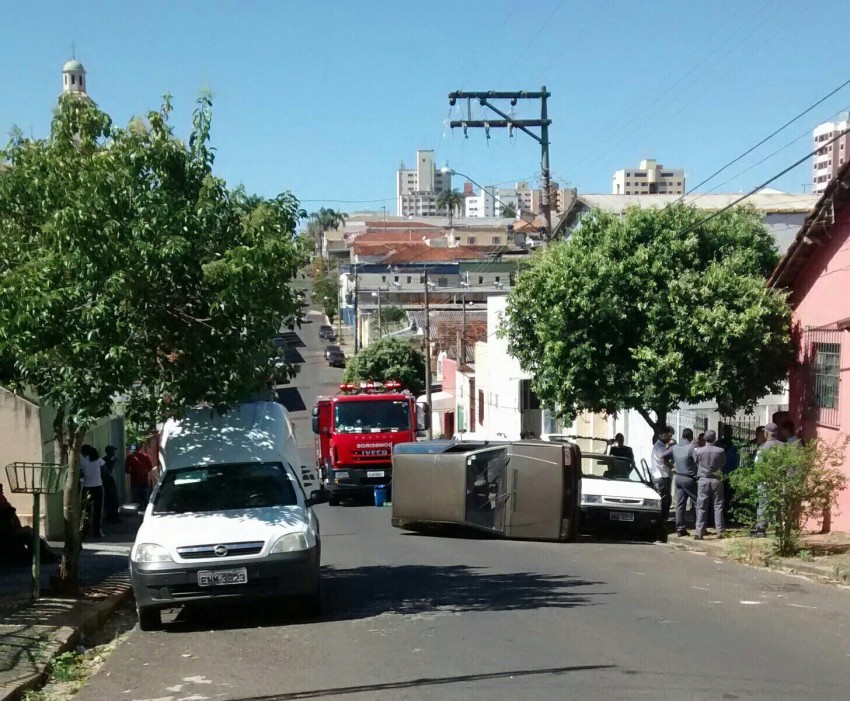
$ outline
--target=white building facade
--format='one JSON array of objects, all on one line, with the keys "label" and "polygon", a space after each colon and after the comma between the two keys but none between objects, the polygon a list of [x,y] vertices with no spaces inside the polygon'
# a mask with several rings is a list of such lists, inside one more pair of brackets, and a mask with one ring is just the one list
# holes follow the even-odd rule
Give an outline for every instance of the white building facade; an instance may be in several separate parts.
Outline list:
[{"label": "white building facade", "polygon": [[613,174],[612,194],[632,195],[669,194],[679,195],[684,194],[686,187],[684,170],[665,168],[654,160],[649,159],[641,161],[639,168],[618,170]]},{"label": "white building facade", "polygon": [[850,112],[842,112],[836,121],[822,123],[813,130],[814,149],[818,152],[814,155],[812,189],[813,193],[821,193],[825,190],[827,185],[835,176],[840,168],[847,160],[850,149],[850,133],[841,134],[850,128]]},{"label": "white building facade", "polygon": [[437,207],[437,200],[441,192],[451,189],[451,174],[436,170],[433,150],[418,150],[416,168],[406,169],[403,162],[397,172],[396,184],[397,196],[397,216],[408,217],[412,216],[419,217],[438,216],[442,214]]}]

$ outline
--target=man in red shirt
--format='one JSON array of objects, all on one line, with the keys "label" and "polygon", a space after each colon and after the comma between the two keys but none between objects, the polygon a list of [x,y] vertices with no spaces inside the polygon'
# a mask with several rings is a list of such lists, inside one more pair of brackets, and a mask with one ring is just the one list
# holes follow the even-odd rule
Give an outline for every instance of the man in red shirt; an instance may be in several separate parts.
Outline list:
[{"label": "man in red shirt", "polygon": [[133,443],[130,447],[131,454],[125,459],[125,471],[130,477],[131,498],[133,502],[139,504],[140,510],[144,509],[150,499],[150,474],[153,468],[150,458],[141,450],[141,446]]}]

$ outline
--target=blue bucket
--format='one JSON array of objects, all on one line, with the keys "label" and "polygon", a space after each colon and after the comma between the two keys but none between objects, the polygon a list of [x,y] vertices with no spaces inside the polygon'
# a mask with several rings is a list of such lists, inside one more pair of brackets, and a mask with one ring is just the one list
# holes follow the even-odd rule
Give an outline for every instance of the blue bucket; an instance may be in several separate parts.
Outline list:
[{"label": "blue bucket", "polygon": [[381,507],[385,505],[387,501],[387,489],[386,485],[376,485],[373,490],[374,498],[374,505],[377,507]]}]

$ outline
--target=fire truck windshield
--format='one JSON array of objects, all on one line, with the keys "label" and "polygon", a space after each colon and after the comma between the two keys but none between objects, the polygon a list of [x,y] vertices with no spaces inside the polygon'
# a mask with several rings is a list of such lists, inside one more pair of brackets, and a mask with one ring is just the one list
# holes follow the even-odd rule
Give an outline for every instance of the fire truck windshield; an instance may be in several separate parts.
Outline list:
[{"label": "fire truck windshield", "polygon": [[409,403],[403,400],[386,400],[382,401],[366,401],[340,402],[336,403],[334,413],[334,424],[336,432],[368,432],[410,430],[411,426]]}]

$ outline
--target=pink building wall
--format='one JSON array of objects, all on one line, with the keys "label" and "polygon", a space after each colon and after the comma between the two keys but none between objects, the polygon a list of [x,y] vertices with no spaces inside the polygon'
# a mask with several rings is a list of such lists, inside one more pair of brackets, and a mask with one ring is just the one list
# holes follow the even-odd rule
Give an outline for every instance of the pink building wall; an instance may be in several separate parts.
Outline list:
[{"label": "pink building wall", "polygon": [[[808,384],[802,367],[792,369],[790,388],[790,409],[793,416],[801,420],[805,437],[818,437],[832,442],[842,434],[850,436],[850,331],[845,329],[850,321],[850,205],[836,212],[835,223],[829,227],[829,235],[821,237],[811,245],[815,247],[804,267],[796,277],[792,289],[793,320],[796,328],[802,332],[808,327],[842,327],[846,330],[833,333],[830,337],[840,342],[839,383],[837,425],[827,425],[806,416],[805,396]],[[850,532],[850,489],[840,494],[838,510],[832,514],[831,525],[833,530]],[[807,349],[806,334],[801,334],[802,341],[800,351],[802,361]],[[850,478],[850,455],[846,454],[843,469]]]}]

